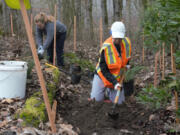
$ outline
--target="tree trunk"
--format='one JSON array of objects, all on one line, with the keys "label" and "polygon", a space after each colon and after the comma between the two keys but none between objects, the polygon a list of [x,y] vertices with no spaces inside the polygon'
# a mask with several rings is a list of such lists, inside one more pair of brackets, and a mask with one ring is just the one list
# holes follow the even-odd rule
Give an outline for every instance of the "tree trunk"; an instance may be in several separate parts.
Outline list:
[{"label": "tree trunk", "polygon": [[108,25],[108,18],[107,5],[107,0],[101,0],[101,6],[102,12],[102,16],[104,24]]},{"label": "tree trunk", "polygon": [[[127,0],[127,13],[128,11],[127,16],[128,14],[126,27],[127,31],[127,36],[130,37],[131,37],[131,33],[130,29],[131,27],[130,22],[131,24],[131,0]],[[128,28],[128,29],[127,30],[127,28]]]},{"label": "tree trunk", "polygon": [[92,40],[94,37],[94,33],[93,28],[94,30],[93,25],[93,21],[92,10],[93,4],[92,0],[88,0],[87,6],[88,6],[87,10],[88,9],[87,13],[88,12],[89,19],[90,27],[89,26],[90,33]]},{"label": "tree trunk", "polygon": [[118,21],[122,20],[122,12],[123,4],[123,0],[113,0],[113,5],[114,17],[114,21]]},{"label": "tree trunk", "polygon": [[57,20],[61,21],[62,17],[61,19],[61,10],[62,4],[62,0],[58,0],[57,3]]},{"label": "tree trunk", "polygon": [[57,0],[46,0],[48,4],[48,5],[51,15],[54,15],[54,7],[57,2],[55,1]]},{"label": "tree trunk", "polygon": [[2,5],[3,17],[2,21],[3,19],[3,30],[5,34],[9,34],[10,32],[10,11],[6,4],[4,0],[2,0]]},{"label": "tree trunk", "polygon": [[146,9],[148,5],[148,1],[146,0],[142,0],[142,2],[144,9]]},{"label": "tree trunk", "polygon": [[62,11],[63,11],[61,15],[61,19],[65,25],[66,25],[68,29],[67,30],[67,37],[69,37],[70,36],[72,32],[71,33],[73,26],[73,20],[74,16],[73,12],[74,10],[71,3],[72,3],[72,0],[62,0],[62,4],[61,8],[62,6]]},{"label": "tree trunk", "polygon": [[[82,17],[81,10],[81,3],[82,5],[81,0],[76,0],[75,3],[75,11],[77,22],[77,27],[78,33],[82,33],[82,28],[81,25],[82,27],[81,15]],[[77,39],[81,38],[81,35],[78,34],[77,37]]]},{"label": "tree trunk", "polygon": [[101,0],[101,4],[102,18],[102,27],[103,31],[102,29],[103,33],[102,32],[103,39],[104,39],[108,38],[106,37],[109,36],[108,21],[108,17],[107,4],[107,0]]}]

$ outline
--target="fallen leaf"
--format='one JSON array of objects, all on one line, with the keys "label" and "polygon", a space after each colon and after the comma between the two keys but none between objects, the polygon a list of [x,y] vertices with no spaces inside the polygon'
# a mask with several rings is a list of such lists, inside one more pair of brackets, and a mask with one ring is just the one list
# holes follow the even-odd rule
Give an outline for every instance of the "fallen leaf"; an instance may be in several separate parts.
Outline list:
[{"label": "fallen leaf", "polygon": [[3,99],[2,102],[3,104],[6,103],[10,104],[14,102],[14,100],[7,98],[8,99]]},{"label": "fallen leaf", "polygon": [[166,108],[166,110],[172,111],[176,110],[176,109],[175,97],[174,95],[171,101],[171,105]]},{"label": "fallen leaf", "polygon": [[154,75],[154,72],[151,72],[147,74],[142,78],[144,78],[143,81],[145,81],[150,78]]},{"label": "fallen leaf", "polygon": [[157,117],[153,114],[152,113],[149,117],[149,121],[155,120],[155,117]]},{"label": "fallen leaf", "polygon": [[133,134],[133,132],[126,129],[121,129],[120,132],[128,134]]},{"label": "fallen leaf", "polygon": [[1,122],[0,123],[0,127],[2,127],[6,125],[7,123],[7,121],[5,120]]},{"label": "fallen leaf", "polygon": [[3,111],[0,113],[2,117],[5,117],[10,115],[11,114],[7,111]]},{"label": "fallen leaf", "polygon": [[60,124],[60,130],[59,128],[58,134],[62,134],[71,135],[79,135],[74,131],[71,129],[73,128],[72,125],[68,124]]},{"label": "fallen leaf", "polygon": [[24,128],[23,130],[23,134],[27,134],[36,135],[36,133],[34,129],[35,128]]}]

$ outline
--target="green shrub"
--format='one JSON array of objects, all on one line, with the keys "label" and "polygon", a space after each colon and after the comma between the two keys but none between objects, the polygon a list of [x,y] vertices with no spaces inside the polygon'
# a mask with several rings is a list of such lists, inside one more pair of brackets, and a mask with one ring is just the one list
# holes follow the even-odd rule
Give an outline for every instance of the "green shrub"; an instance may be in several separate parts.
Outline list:
[{"label": "green shrub", "polygon": [[152,85],[151,85],[147,87],[142,89],[142,90],[138,95],[136,98],[138,102],[142,103],[143,104],[144,104],[150,108],[152,108],[153,110],[153,108],[157,109],[160,108],[164,108],[166,105],[167,107],[167,105],[172,97],[171,95],[171,91],[170,89],[160,88],[156,88]]},{"label": "green shrub", "polygon": [[[179,92],[180,90],[180,78],[175,77],[173,73],[171,73],[163,80],[161,80],[159,85],[156,89],[153,85],[151,85],[147,87],[142,89],[142,90],[137,96],[137,101],[148,106],[148,107],[158,109],[158,108],[162,108],[166,107],[167,104],[170,103],[172,96],[172,91],[176,91]],[[179,114],[180,114],[180,111],[176,112]]]},{"label": "green shrub", "polygon": [[34,66],[35,65],[33,60],[29,60],[28,63],[27,77],[29,79],[33,78],[32,77],[31,72],[32,74],[32,70]]},{"label": "green shrub", "polygon": [[180,69],[180,50],[178,50],[175,54],[175,60],[177,69]]},{"label": "green shrub", "polygon": [[126,71],[128,72],[125,73],[125,82],[127,82],[133,79],[134,79],[135,75],[139,73],[139,72],[146,67],[143,66],[135,66],[130,69]]},{"label": "green shrub", "polygon": [[67,53],[65,54],[64,55],[65,59],[70,63],[68,64],[78,64],[82,69],[83,70],[86,68],[88,68],[92,73],[95,69],[95,67],[89,60],[81,58],[78,58],[75,53]]},{"label": "green shrub", "polygon": [[145,10],[145,14],[143,22],[145,39],[145,43],[147,47],[155,50],[159,50],[159,48],[162,44],[163,42],[166,43],[166,46],[165,46],[167,49],[170,48],[171,43],[173,43],[177,48],[178,44],[176,38],[178,34],[180,25],[180,1],[178,0],[155,0],[152,5],[148,5],[148,7],[146,11]]}]

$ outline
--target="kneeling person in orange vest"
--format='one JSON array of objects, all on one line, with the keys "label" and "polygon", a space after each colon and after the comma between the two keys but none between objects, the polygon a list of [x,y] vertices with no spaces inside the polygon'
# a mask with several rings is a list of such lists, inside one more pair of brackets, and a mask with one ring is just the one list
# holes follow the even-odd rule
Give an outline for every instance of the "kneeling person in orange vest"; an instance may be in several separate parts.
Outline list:
[{"label": "kneeling person in orange vest", "polygon": [[[129,67],[129,61],[131,57],[131,43],[128,37],[125,37],[125,27],[123,23],[121,22],[114,22],[111,27],[112,36],[105,40],[101,49],[100,50],[100,57],[96,67],[96,72],[93,79],[91,95],[91,99],[95,99],[97,101],[103,101],[104,99],[105,89],[107,88],[109,98],[113,103],[116,96],[117,90],[119,86],[120,88],[120,83],[119,83],[121,75],[122,69],[126,67]],[[122,88],[120,96],[117,104],[121,104],[125,99],[124,93],[124,89]]]}]

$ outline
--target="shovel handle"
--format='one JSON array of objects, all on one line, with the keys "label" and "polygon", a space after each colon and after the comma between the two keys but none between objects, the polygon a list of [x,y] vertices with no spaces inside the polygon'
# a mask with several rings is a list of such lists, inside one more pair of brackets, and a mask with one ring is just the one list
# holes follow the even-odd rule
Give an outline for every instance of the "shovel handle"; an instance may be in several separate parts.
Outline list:
[{"label": "shovel handle", "polygon": [[45,63],[45,65],[50,67],[52,68],[59,69],[57,67],[48,63]]},{"label": "shovel handle", "polygon": [[120,94],[120,90],[117,90],[117,92],[114,102],[114,104],[117,104]]},{"label": "shovel handle", "polygon": [[125,75],[123,74],[120,81],[121,87],[124,80],[125,76]]},{"label": "shovel handle", "polygon": [[121,87],[117,89],[117,93],[114,101],[114,104],[118,104],[117,103],[119,99],[120,93],[122,88],[122,84],[125,76],[124,73],[121,78],[120,83]]}]

